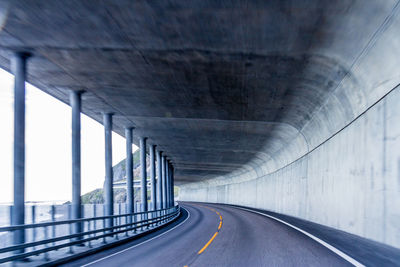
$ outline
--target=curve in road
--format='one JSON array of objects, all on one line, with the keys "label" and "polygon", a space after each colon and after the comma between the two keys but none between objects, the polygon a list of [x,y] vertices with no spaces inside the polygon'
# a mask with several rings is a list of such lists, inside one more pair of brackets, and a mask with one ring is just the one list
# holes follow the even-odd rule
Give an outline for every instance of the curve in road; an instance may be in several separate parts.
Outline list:
[{"label": "curve in road", "polygon": [[182,267],[205,266],[351,266],[350,263],[328,249],[302,233],[282,223],[259,214],[245,210],[223,205],[212,204],[180,203],[187,213],[186,217],[157,235],[138,240],[117,248],[92,255],[69,263],[63,266],[176,266]]}]

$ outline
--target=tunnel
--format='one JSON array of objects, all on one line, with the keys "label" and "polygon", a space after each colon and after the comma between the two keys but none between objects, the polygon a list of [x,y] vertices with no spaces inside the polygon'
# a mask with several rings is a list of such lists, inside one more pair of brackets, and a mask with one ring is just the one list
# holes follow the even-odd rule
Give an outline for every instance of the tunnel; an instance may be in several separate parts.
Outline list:
[{"label": "tunnel", "polygon": [[[11,72],[14,52],[28,52],[26,80],[64,103],[70,104],[70,92],[81,92],[82,112],[102,124],[104,114],[112,114],[112,130],[124,137],[126,128],[133,129],[133,143],[138,144],[143,138],[165,154],[174,171],[173,182],[179,189],[179,202],[220,204],[270,212],[270,216],[295,222],[307,222],[389,249],[395,256],[400,248],[400,127],[396,122],[400,117],[400,29],[399,1],[364,1],[360,0],[326,1],[309,0],[233,1],[190,0],[184,1],[4,1],[0,6],[0,67]],[[398,257],[393,266],[400,265]]]}]

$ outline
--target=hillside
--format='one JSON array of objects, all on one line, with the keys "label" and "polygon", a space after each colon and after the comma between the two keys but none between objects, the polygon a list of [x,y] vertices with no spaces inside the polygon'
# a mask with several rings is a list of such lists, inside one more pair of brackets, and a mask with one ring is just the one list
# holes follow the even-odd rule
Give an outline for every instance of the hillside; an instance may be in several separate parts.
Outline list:
[{"label": "hillside", "polygon": [[[104,202],[104,190],[102,189],[96,189],[92,191],[83,195],[82,198],[82,204],[103,204]],[[125,203],[126,201],[126,190],[124,189],[114,189],[114,203]],[[134,188],[134,202],[140,202],[140,189],[138,188]]]},{"label": "hillside", "polygon": [[[103,188],[99,188],[87,193],[82,196],[82,204],[100,204],[104,203],[104,192]],[[126,179],[126,164],[125,159],[113,166],[114,182],[120,181]],[[139,149],[133,153],[134,176],[134,180],[140,180],[140,154]],[[122,203],[126,201],[126,189],[114,189],[114,203]],[[140,189],[135,187],[134,192],[134,201],[136,202],[140,201]],[[149,171],[149,158],[147,155],[147,168]]]},{"label": "hillside", "polygon": [[[82,204],[100,204],[104,203],[104,192],[103,188],[99,188],[87,193],[82,196]],[[113,166],[114,182],[117,182],[122,180],[126,180],[126,164],[125,159]],[[140,180],[140,154],[139,149],[133,153],[134,176],[134,180]],[[114,203],[124,203],[126,200],[126,190],[121,188],[116,188],[118,189],[114,189]],[[134,188],[134,202],[140,202],[140,188]],[[149,173],[150,165],[149,157],[147,154],[147,173]],[[176,186],[174,190],[176,195],[177,197],[179,192]],[[148,189],[148,200],[150,200],[150,192]]]},{"label": "hillside", "polygon": [[[115,182],[126,179],[126,163],[125,159],[117,163],[114,167],[113,165],[114,181]],[[133,158],[134,176],[134,180],[139,180],[140,178],[140,154],[139,150],[138,150],[133,153]],[[149,172],[150,164],[149,156],[147,154],[146,158],[147,172]]]}]

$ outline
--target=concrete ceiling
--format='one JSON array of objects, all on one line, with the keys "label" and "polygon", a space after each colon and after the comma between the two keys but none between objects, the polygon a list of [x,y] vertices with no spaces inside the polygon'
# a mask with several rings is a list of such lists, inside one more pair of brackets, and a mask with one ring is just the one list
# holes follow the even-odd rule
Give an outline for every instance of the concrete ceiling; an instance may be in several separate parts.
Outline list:
[{"label": "concrete ceiling", "polygon": [[[122,135],[124,126],[134,126],[136,136],[144,135],[170,158],[175,165],[177,183],[192,182],[219,177],[272,160],[278,151],[283,151],[302,130],[325,101],[339,86],[345,77],[351,78],[353,85],[360,82],[350,68],[385,20],[392,13],[397,1],[357,1],[353,0],[333,1],[308,0],[238,1],[195,0],[175,1],[93,1],[29,0],[25,1],[2,1],[0,7],[0,66],[8,70],[12,50],[28,50],[34,53],[28,64],[29,82],[68,104],[68,90],[85,90],[83,97],[83,112],[101,123],[101,112],[114,112],[114,130]],[[351,106],[344,94],[339,100],[343,106]],[[343,112],[352,114],[352,110],[345,108]]]}]

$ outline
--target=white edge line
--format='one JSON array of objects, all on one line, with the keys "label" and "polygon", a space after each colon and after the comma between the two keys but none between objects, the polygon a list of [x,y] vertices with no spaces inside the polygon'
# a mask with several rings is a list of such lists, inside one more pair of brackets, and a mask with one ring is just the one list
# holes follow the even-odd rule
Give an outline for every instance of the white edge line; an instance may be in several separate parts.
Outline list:
[{"label": "white edge line", "polygon": [[156,236],[146,240],[140,243],[133,246],[129,247],[125,249],[112,254],[96,260],[94,261],[81,266],[82,267],[90,266],[91,265],[97,263],[101,261],[119,254],[129,250],[146,243],[157,238],[162,236],[167,233],[173,230],[187,221],[190,217],[190,212],[186,209],[185,209],[188,213],[188,217],[182,222],[165,232],[162,233]]},{"label": "white edge line", "polygon": [[360,267],[364,267],[366,266],[351,257],[338,249],[329,244],[315,236],[291,224],[273,216],[259,212],[250,209],[238,207],[233,207],[240,209],[248,211],[262,215],[268,217],[284,224],[304,234],[322,245],[341,257],[355,266]]}]

